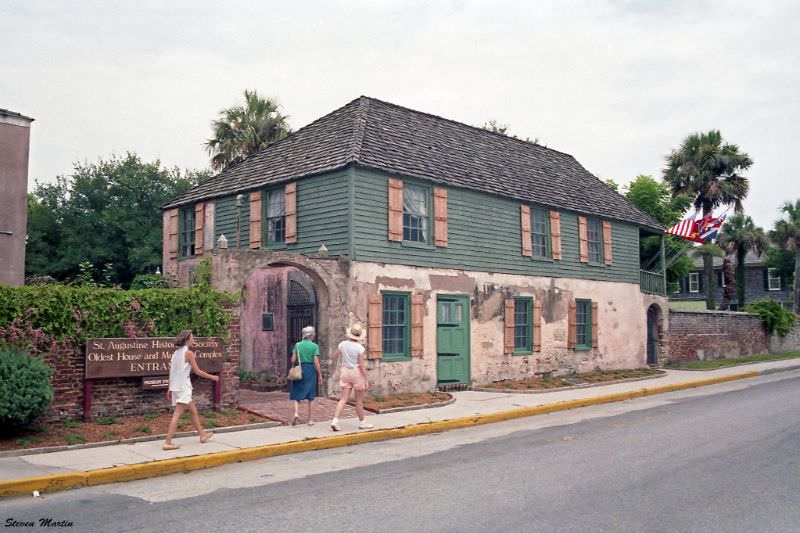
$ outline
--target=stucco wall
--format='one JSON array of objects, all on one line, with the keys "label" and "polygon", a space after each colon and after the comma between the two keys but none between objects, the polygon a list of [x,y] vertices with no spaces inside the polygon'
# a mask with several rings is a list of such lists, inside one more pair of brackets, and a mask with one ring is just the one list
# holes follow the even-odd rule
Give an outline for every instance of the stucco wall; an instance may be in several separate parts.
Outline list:
[{"label": "stucco wall", "polygon": [[[242,370],[261,372],[272,372],[282,376],[287,372],[287,311],[286,304],[288,275],[291,267],[275,267],[254,270],[248,277],[245,283],[246,297],[243,304],[241,318],[242,339],[246,339],[241,348],[241,362]],[[261,331],[261,319],[263,313],[273,313],[273,331]]]},{"label": "stucco wall", "polygon": [[[406,390],[421,391],[434,389],[436,385],[436,294],[464,294],[470,296],[471,308],[470,320],[471,378],[474,384],[525,377],[547,372],[586,372],[598,369],[636,368],[646,366],[646,311],[651,303],[659,304],[665,317],[664,330],[668,321],[666,299],[641,293],[638,284],[558,278],[524,276],[414,267],[357,261],[352,263],[349,296],[349,320],[367,324],[368,294],[384,290],[408,291],[422,294],[426,303],[423,331],[424,355],[408,361],[386,362],[378,360],[369,362],[370,379],[373,386],[371,392],[377,394]],[[530,355],[507,355],[503,353],[503,304],[505,297],[530,296],[543,301],[542,334],[542,351]],[[576,298],[588,298],[598,303],[598,348],[588,351],[571,350],[567,348],[568,309],[569,301]]]}]

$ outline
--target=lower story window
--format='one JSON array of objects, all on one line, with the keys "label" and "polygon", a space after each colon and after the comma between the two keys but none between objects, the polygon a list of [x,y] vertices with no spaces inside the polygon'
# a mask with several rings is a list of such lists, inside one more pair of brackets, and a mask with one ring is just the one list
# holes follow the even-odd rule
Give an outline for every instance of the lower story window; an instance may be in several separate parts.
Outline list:
[{"label": "lower story window", "polygon": [[688,278],[689,284],[689,293],[699,293],[699,273],[695,272],[690,273]]},{"label": "lower story window", "polygon": [[768,268],[768,290],[772,291],[776,291],[781,290],[781,278],[780,274],[778,270],[774,268]]},{"label": "lower story window", "polygon": [[395,358],[405,358],[410,357],[410,332],[409,293],[383,293],[382,298],[382,349],[384,358],[388,359]]},{"label": "lower story window", "polygon": [[591,336],[592,338],[591,325],[591,300],[576,300],[576,347],[580,349],[591,349],[592,345]]},{"label": "lower story window", "polygon": [[514,353],[531,353],[532,337],[531,298],[515,298],[514,329]]}]

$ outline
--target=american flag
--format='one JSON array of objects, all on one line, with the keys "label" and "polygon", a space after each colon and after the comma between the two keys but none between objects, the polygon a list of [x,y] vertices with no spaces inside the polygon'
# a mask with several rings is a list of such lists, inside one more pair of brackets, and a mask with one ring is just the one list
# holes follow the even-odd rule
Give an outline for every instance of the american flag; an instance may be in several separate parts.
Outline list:
[{"label": "american flag", "polygon": [[666,233],[674,235],[683,239],[697,242],[700,232],[699,221],[695,220],[696,214],[693,212],[686,218],[682,220],[672,227],[667,230]]}]

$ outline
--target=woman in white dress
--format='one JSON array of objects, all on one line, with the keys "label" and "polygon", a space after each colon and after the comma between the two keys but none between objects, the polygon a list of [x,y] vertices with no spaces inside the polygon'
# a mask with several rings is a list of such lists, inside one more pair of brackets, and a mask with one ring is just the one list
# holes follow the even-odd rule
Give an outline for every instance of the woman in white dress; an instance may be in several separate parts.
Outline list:
[{"label": "woman in white dress", "polygon": [[173,444],[172,439],[184,410],[188,408],[194,425],[200,437],[200,442],[204,443],[213,437],[213,433],[203,430],[197,409],[192,399],[192,385],[190,375],[193,370],[199,376],[215,381],[219,381],[219,376],[208,374],[199,368],[195,358],[195,354],[190,349],[193,345],[193,338],[191,330],[182,330],[176,338],[175,343],[177,348],[171,358],[169,385],[167,393],[167,398],[175,408],[169,427],[165,442],[163,446],[164,450],[177,450],[181,445]]}]

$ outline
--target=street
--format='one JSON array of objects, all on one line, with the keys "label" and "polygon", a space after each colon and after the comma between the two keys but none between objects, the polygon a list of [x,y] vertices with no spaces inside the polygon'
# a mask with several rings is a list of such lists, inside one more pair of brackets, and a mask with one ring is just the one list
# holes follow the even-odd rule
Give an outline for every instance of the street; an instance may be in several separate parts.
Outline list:
[{"label": "street", "polygon": [[61,492],[37,498],[19,498],[0,502],[1,523],[35,521],[44,518],[73,521],[73,531],[615,531],[797,531],[800,526],[800,471],[798,464],[800,370],[713,386],[438,434],[236,464],[188,474]]}]

